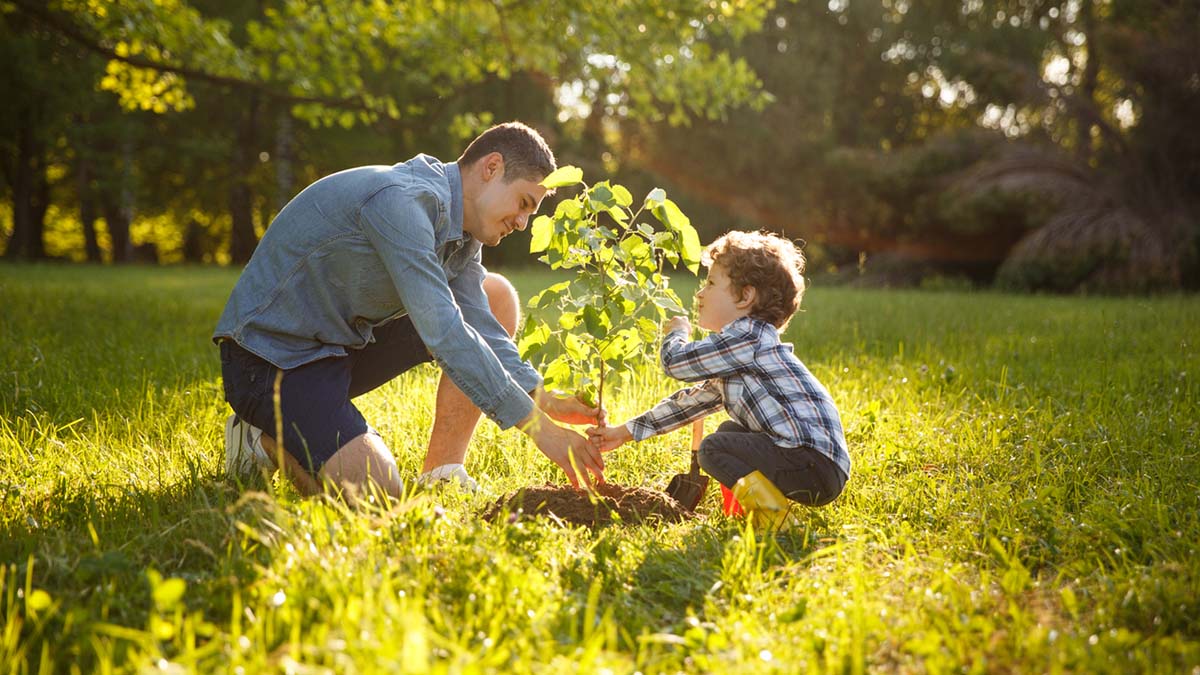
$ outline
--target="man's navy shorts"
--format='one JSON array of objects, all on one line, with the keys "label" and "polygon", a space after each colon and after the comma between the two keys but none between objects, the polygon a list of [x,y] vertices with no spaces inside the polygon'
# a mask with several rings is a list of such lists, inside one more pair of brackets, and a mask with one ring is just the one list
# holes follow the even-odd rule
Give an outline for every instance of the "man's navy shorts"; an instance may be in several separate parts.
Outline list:
[{"label": "man's navy shorts", "polygon": [[[368,431],[368,423],[350,400],[378,387],[417,365],[431,361],[432,357],[406,315],[374,329],[374,341],[361,350],[350,350],[347,356],[326,358],[281,372],[279,395],[284,449],[314,474],[346,443]],[[262,430],[273,439],[277,432],[275,413],[275,383],[280,369],[226,338],[220,342],[220,349],[225,398],[239,418]]]}]

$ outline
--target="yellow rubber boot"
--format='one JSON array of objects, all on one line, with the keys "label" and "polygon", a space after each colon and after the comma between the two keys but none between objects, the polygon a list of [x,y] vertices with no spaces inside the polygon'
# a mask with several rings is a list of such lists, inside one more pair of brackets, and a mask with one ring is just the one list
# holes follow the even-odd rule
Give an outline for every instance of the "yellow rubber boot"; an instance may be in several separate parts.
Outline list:
[{"label": "yellow rubber boot", "polygon": [[789,529],[797,524],[795,517],[790,514],[790,502],[775,485],[760,472],[756,470],[738,480],[731,490],[746,512],[750,516],[755,527],[759,529],[770,530]]}]

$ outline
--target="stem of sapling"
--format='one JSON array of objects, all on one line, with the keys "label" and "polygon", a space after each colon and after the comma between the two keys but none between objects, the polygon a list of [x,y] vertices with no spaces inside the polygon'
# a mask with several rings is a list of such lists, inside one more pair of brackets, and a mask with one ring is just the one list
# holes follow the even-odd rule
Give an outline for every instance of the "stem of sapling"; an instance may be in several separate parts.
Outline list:
[{"label": "stem of sapling", "polygon": [[[599,361],[599,379],[597,389],[597,408],[602,408],[603,404],[605,369],[605,364],[599,337],[593,341]],[[599,267],[601,286],[601,297],[600,307],[603,308],[607,306],[608,298],[608,291],[607,276],[604,263],[601,260]]]}]

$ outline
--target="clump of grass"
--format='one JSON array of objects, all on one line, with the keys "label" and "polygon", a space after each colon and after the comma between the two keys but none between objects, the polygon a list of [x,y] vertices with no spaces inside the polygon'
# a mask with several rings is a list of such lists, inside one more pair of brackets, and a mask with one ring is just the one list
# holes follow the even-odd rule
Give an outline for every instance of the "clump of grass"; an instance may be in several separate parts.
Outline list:
[{"label": "clump of grass", "polygon": [[[562,478],[525,439],[482,423],[467,463],[487,488],[483,495],[426,492],[400,504],[348,508],[329,499],[301,500],[276,477],[238,486],[220,474],[222,401],[217,356],[207,337],[237,273],[212,269],[0,266],[0,624],[0,669],[14,672],[176,670],[333,672],[552,671],[818,671],[909,670],[1186,672],[1200,665],[1200,503],[1199,357],[1200,301],[1189,297],[1118,299],[812,289],[786,337],[839,403],[856,466],[845,496],[827,508],[802,511],[799,531],[766,537],[719,515],[714,489],[694,522],[588,530],[544,521],[482,522],[478,514],[501,493]],[[358,401],[413,478],[428,437],[437,373],[422,367]],[[628,446],[608,456],[609,481],[660,488],[688,463],[686,432]],[[649,369],[636,385],[609,398],[612,419],[639,412],[678,385]],[[543,288],[545,278],[516,273],[518,289]]]}]

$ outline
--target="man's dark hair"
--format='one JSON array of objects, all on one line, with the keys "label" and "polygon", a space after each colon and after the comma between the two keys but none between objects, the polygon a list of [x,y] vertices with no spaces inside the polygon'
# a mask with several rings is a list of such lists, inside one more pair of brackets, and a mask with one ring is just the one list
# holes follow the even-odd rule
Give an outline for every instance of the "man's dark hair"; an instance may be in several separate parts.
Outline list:
[{"label": "man's dark hair", "polygon": [[504,159],[504,181],[508,183],[516,179],[521,179],[539,182],[556,169],[556,161],[553,153],[544,139],[537,131],[520,122],[508,122],[493,126],[481,134],[472,141],[457,161],[461,167],[468,167],[492,152],[499,152]]}]

